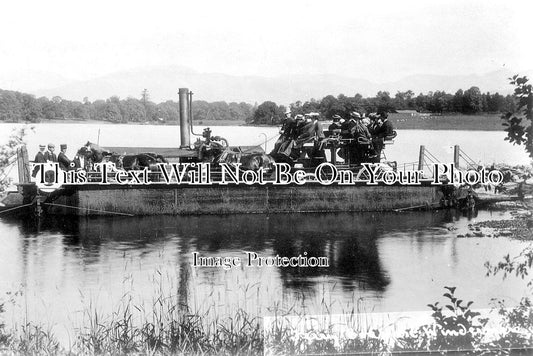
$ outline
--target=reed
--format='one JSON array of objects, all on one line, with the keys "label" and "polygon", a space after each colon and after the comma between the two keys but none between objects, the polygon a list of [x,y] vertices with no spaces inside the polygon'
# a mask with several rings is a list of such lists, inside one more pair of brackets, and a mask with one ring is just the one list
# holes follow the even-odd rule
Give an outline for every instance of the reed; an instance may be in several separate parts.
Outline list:
[{"label": "reed", "polygon": [[[311,306],[318,315],[314,317],[309,315],[309,300],[303,301],[297,299],[275,303],[267,309],[256,304],[261,293],[270,292],[267,286],[245,284],[231,290],[226,284],[224,299],[233,298],[236,303],[226,310],[215,290],[203,296],[194,287],[194,273],[186,270],[193,282],[189,292],[185,296],[175,277],[157,270],[152,279],[154,287],[150,300],[136,295],[132,288],[133,278],[124,278],[122,297],[110,313],[103,313],[98,304],[91,298],[81,295],[85,306],[80,324],[74,327],[74,342],[67,347],[59,343],[51,328],[29,322],[8,331],[2,324],[0,312],[0,353],[40,355],[250,355],[264,354],[271,355],[304,354],[389,354],[425,350],[443,351],[449,345],[467,346],[475,354],[488,350],[502,350],[509,347],[509,340],[504,338],[487,342],[480,337],[486,324],[470,308],[471,303],[465,304],[454,295],[455,288],[449,288],[445,294],[446,308],[439,307],[436,303],[431,305],[433,322],[445,331],[451,330],[461,324],[467,329],[475,329],[472,334],[455,337],[443,333],[434,335],[427,332],[433,325],[424,325],[413,331],[399,329],[394,320],[380,324],[372,323],[363,300],[354,296],[350,302],[341,304],[332,297],[335,285],[323,289],[317,297],[317,305]],[[384,330],[392,328],[395,338],[384,335]],[[531,344],[531,339],[522,341],[522,346]],[[266,314],[271,316],[268,324]],[[339,309],[342,314],[335,314]],[[0,301],[0,311],[3,305]]]}]

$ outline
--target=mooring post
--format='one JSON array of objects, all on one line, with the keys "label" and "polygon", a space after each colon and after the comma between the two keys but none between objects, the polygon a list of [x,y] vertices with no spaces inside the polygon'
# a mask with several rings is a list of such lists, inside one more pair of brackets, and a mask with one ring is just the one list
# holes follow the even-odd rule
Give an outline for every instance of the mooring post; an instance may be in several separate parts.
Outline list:
[{"label": "mooring post", "polygon": [[31,179],[30,177],[30,173],[29,166],[30,164],[27,150],[25,146],[22,146],[17,149],[17,158],[18,168],[19,182],[22,183],[29,183]]},{"label": "mooring post", "polygon": [[41,217],[43,212],[41,204],[41,196],[38,194],[36,197],[36,202],[35,213],[37,217]]},{"label": "mooring post", "polygon": [[418,166],[418,170],[421,171],[423,170],[424,166],[425,147],[426,146],[422,145],[421,144],[419,154]]},{"label": "mooring post", "polygon": [[457,169],[459,166],[460,151],[460,147],[459,145],[455,145],[454,148],[454,158],[453,163],[454,161],[454,165]]}]

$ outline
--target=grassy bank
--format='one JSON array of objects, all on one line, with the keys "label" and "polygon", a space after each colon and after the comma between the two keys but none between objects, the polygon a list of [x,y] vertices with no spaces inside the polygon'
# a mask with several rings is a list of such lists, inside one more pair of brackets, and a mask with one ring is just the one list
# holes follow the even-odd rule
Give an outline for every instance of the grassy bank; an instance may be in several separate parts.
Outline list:
[{"label": "grassy bank", "polygon": [[[445,287],[444,304],[440,305],[440,301],[428,305],[431,309],[431,322],[403,330],[394,326],[395,321],[376,327],[361,327],[359,322],[368,315],[360,315],[352,311],[343,316],[347,322],[340,325],[333,314],[311,317],[302,313],[277,309],[275,319],[264,329],[262,317],[252,316],[241,310],[223,319],[214,318],[209,314],[194,313],[178,303],[161,296],[154,301],[153,311],[146,314],[144,305],[134,305],[126,298],[118,309],[110,315],[99,315],[96,308],[88,308],[86,323],[74,332],[74,341],[68,347],[61,345],[51,330],[41,325],[27,323],[14,330],[0,329],[0,353],[18,355],[240,355],[372,354],[389,355],[413,352],[420,354],[458,352],[474,355],[496,355],[509,354],[510,350],[525,350],[522,354],[526,355],[533,345],[533,314],[528,304],[521,303],[517,308],[509,309],[501,305],[494,310],[494,314],[500,315],[498,323],[501,328],[497,337],[486,338],[486,334],[493,331],[486,314],[482,315],[472,308],[472,302],[465,302],[456,295],[454,287]],[[386,330],[398,332],[392,336]]]},{"label": "grassy bank", "polygon": [[404,114],[390,114],[389,118],[396,129],[438,130],[474,130],[497,131],[502,131],[504,128],[499,114],[461,115],[463,114],[449,115],[421,115],[411,116]]},{"label": "grassy bank", "polygon": [[[400,326],[401,320],[388,317],[377,323],[368,323],[373,314],[365,314],[356,301],[343,305],[343,322],[339,324],[338,319],[331,311],[333,302],[324,296],[318,310],[322,312],[317,316],[311,316],[297,305],[287,306],[275,305],[268,309],[270,315],[268,324],[263,314],[253,315],[241,309],[232,310],[229,314],[221,318],[215,309],[215,302],[206,309],[193,309],[184,303],[177,291],[157,285],[151,299],[136,303],[133,292],[126,293],[111,313],[102,314],[98,306],[90,302],[84,308],[82,321],[75,327],[68,343],[60,343],[51,328],[27,321],[13,330],[0,323],[0,354],[27,355],[246,355],[372,354],[387,355],[415,352],[424,355],[432,352],[441,353],[460,350],[461,354],[486,355],[508,354],[509,350],[514,350],[512,354],[528,354],[527,349],[533,346],[533,315],[529,304],[522,302],[516,308],[508,309],[499,303],[493,311],[499,318],[500,334],[489,338],[485,336],[488,331],[494,332],[487,318],[472,308],[473,302],[462,301],[454,287],[445,287],[442,300],[428,305],[429,322],[405,329]],[[261,286],[247,286],[241,298],[246,299],[246,293],[255,288],[261,293]],[[0,303],[0,322],[2,319],[3,303]]]}]

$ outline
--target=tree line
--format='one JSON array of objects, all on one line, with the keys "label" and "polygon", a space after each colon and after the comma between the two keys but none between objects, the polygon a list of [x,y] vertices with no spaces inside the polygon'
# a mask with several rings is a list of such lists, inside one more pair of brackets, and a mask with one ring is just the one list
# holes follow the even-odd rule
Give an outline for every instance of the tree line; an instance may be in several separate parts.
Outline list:
[{"label": "tree line", "polygon": [[[73,119],[82,120],[102,120],[116,123],[137,122],[179,122],[179,103],[170,100],[157,104],[151,101],[147,89],[142,92],[139,99],[130,97],[124,100],[114,96],[105,100],[90,101],[86,97],[82,102],[66,100],[56,95],[50,99],[19,92],[0,89],[0,122],[19,122],[23,121],[36,122],[51,120]],[[477,86],[466,90],[459,90],[454,94],[438,91],[415,95],[411,90],[396,93],[393,98],[388,91],[380,91],[373,97],[364,98],[360,93],[351,97],[341,94],[337,96],[329,95],[319,100],[313,99],[303,102],[299,101],[289,104],[293,114],[301,114],[309,112],[320,112],[325,119],[329,119],[335,114],[346,115],[352,111],[367,112],[394,112],[398,110],[413,110],[432,113],[459,113],[463,114],[514,112],[516,103],[511,95],[504,96],[498,93],[482,93]],[[279,124],[283,118],[286,107],[269,101],[253,105],[246,103],[193,101],[193,114],[195,121],[214,120],[236,120],[256,124]]]},{"label": "tree line", "polygon": [[[82,102],[67,100],[55,95],[51,100],[45,97],[36,98],[29,94],[0,89],[0,122],[20,122],[24,121],[35,122],[70,119],[83,120],[102,120],[117,123],[138,122],[163,122],[170,123],[179,121],[179,103],[170,100],[157,104],[151,101],[146,90],[142,92],[140,99],[130,97],[124,100],[114,96],[105,100],[97,100],[90,102],[86,97]],[[209,103],[205,101],[193,101],[193,114],[195,121],[210,120],[239,120],[243,121],[252,116],[253,106],[244,102],[238,103],[233,102],[229,103],[222,101]]]},{"label": "tree line", "polygon": [[[515,110],[515,99],[510,95],[504,96],[498,93],[482,93],[478,87],[472,87],[464,92],[461,88],[454,94],[450,94],[443,91],[430,92],[426,94],[421,93],[417,96],[410,90],[404,92],[398,91],[393,98],[388,91],[380,91],[373,97],[365,98],[358,93],[352,97],[341,94],[337,96],[329,95],[319,100],[312,99],[305,102],[298,101],[290,104],[292,114],[302,114],[310,112],[319,112],[324,118],[329,119],[336,114],[347,117],[350,112],[357,111],[361,113],[380,112],[395,112],[399,110],[412,110],[429,113],[457,113],[466,114],[511,112]],[[259,124],[277,124],[283,119],[286,108],[267,101],[258,106],[249,122]]]}]

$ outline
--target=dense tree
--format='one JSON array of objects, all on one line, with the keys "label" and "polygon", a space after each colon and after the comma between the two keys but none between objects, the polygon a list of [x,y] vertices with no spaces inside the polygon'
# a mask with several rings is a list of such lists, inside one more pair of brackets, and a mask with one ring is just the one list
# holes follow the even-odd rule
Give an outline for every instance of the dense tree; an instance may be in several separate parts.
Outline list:
[{"label": "dense tree", "polygon": [[464,93],[462,89],[459,89],[455,94],[452,100],[452,103],[453,111],[458,112],[464,112]]},{"label": "dense tree", "polygon": [[507,133],[506,140],[510,141],[511,143],[521,145],[523,144],[530,157],[533,158],[533,86],[528,84],[528,78],[516,75],[511,78],[511,84],[515,86],[514,97],[516,101],[517,110],[511,111],[502,116],[503,124]]},{"label": "dense tree", "polygon": [[129,122],[143,122],[146,118],[146,112],[144,104],[137,100],[133,98],[129,98],[121,102],[121,112],[123,116],[123,120]]},{"label": "dense tree", "polygon": [[333,115],[346,115],[346,110],[342,102],[340,101],[332,95],[325,96],[320,102],[320,106],[319,106],[321,114],[327,119],[331,119]]},{"label": "dense tree", "polygon": [[23,110],[22,108],[22,104],[17,97],[16,92],[6,91],[2,91],[0,94],[0,120],[6,122],[16,122],[22,119],[22,114]]},{"label": "dense tree", "polygon": [[179,120],[179,105],[176,103],[172,101],[168,101],[164,102],[157,105],[158,119],[162,119],[166,122],[178,122]]},{"label": "dense tree", "polygon": [[442,91],[436,91],[432,96],[428,98],[428,107],[429,111],[433,112],[438,113],[453,111],[453,96]]},{"label": "dense tree", "polygon": [[85,120],[89,120],[91,117],[91,113],[89,105],[83,104],[79,102],[71,102],[68,109],[70,114],[69,116],[75,118]]},{"label": "dense tree", "polygon": [[478,87],[472,87],[465,91],[463,98],[464,98],[463,103],[463,112],[471,114],[481,112],[483,107],[483,103],[481,91]]},{"label": "dense tree", "polygon": [[391,100],[390,93],[386,91],[379,91],[376,96],[375,99],[375,103],[377,111],[382,112],[394,112],[395,110],[392,99]]},{"label": "dense tree", "polygon": [[22,94],[22,118],[27,121],[34,122],[38,121],[38,120],[42,115],[41,107],[39,103],[33,95],[26,94]]},{"label": "dense tree", "polygon": [[255,111],[253,117],[253,122],[256,124],[276,124],[280,123],[284,116],[285,107],[279,106],[275,103],[270,101],[266,101],[259,105]]},{"label": "dense tree", "polygon": [[118,122],[122,122],[122,117],[120,109],[118,104],[116,100],[108,99],[103,105],[101,108],[101,118],[107,121],[118,123]]},{"label": "dense tree", "polygon": [[415,104],[413,100],[414,96],[414,92],[411,91],[411,90],[407,90],[409,91],[403,92],[398,91],[395,96],[393,100],[393,104],[396,110],[413,109],[415,108]]}]

